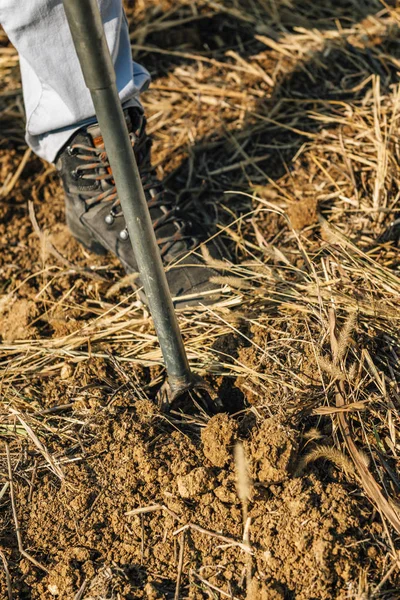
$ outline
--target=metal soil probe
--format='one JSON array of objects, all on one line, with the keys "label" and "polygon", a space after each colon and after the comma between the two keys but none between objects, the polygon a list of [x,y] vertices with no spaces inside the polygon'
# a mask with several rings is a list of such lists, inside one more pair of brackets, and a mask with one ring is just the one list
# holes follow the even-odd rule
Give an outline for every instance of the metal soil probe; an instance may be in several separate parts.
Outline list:
[{"label": "metal soil probe", "polygon": [[97,0],[62,0],[78,57],[86,84],[90,91],[99,125],[135,256],[164,359],[171,391],[172,400],[185,391],[195,388],[202,388],[210,392],[208,384],[191,372],[178,324],[154,232],[146,200],[117,89],[115,72],[105,36]]}]

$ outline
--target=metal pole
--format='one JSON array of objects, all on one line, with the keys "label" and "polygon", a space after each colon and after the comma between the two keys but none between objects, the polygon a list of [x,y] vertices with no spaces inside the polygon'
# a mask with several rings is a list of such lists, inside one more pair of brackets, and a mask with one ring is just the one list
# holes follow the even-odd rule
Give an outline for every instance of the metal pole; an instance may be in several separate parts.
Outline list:
[{"label": "metal pole", "polygon": [[173,396],[181,390],[191,388],[194,380],[188,362],[156,240],[146,200],[117,89],[115,72],[105,36],[97,0],[62,0],[78,57],[86,84],[90,91],[98,121],[104,142],[133,249],[164,359]]}]

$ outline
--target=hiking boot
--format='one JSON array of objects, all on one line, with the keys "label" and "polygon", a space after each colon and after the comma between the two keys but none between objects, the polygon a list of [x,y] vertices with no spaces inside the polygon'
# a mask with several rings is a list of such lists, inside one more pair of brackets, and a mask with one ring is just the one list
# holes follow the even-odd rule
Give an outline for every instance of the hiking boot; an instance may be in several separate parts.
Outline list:
[{"label": "hiking boot", "polygon": [[[100,254],[110,251],[119,258],[127,273],[134,273],[138,270],[101,134],[98,124],[93,124],[81,129],[75,133],[57,157],[56,166],[60,173],[65,191],[66,215],[67,224],[75,238],[91,251]],[[163,188],[151,165],[151,141],[145,132],[146,120],[139,108],[125,109],[125,117],[136,158],[156,237],[164,265],[172,265],[166,275],[175,306],[179,307],[214,302],[221,292],[221,286],[210,282],[218,273],[207,265],[191,251],[204,240],[204,232],[196,230],[186,211],[177,204],[174,196]],[[210,253],[217,258],[223,257],[217,246],[213,245]],[[136,280],[135,287],[140,288],[140,280]]]}]

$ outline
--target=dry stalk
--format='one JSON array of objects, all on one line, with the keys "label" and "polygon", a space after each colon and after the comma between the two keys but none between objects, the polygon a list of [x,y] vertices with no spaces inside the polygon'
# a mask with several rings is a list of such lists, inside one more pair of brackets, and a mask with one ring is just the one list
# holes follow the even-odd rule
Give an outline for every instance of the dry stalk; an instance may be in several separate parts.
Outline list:
[{"label": "dry stalk", "polygon": [[[386,517],[394,529],[400,534],[400,518],[393,504],[384,497],[380,488],[365,463],[364,459],[360,453],[352,438],[351,431],[346,417],[346,413],[342,412],[337,415],[340,428],[346,447],[350,454],[365,491],[370,499]],[[329,327],[332,351],[339,346],[338,345],[335,333],[336,317],[334,309],[330,307],[329,312]],[[343,382],[339,381],[337,384],[336,399],[337,406],[342,407],[345,403],[346,394]]]},{"label": "dry stalk", "polygon": [[248,515],[248,507],[251,491],[251,485],[248,470],[248,466],[243,445],[241,442],[237,442],[235,446],[234,455],[235,459],[236,481],[237,493],[242,505],[243,523],[243,529],[244,531]]},{"label": "dry stalk", "polygon": [[30,426],[23,420],[18,411],[14,409],[10,408],[10,412],[16,417],[36,447],[43,456],[49,465],[51,470],[60,480],[64,480],[64,474],[60,466],[56,464],[56,463],[52,456],[41,442]]},{"label": "dry stalk", "polygon": [[252,554],[253,552],[251,548],[245,543],[239,542],[234,539],[212,531],[204,528],[194,523],[189,522],[191,523],[187,523],[172,533],[175,536],[182,532],[190,529],[197,532],[217,539],[221,541],[230,546],[234,546],[239,548],[247,554]]},{"label": "dry stalk", "polygon": [[4,198],[8,196],[15,186],[31,156],[32,152],[31,148],[27,148],[19,165],[16,171],[6,186],[0,189],[0,198]]},{"label": "dry stalk", "polygon": [[140,549],[140,564],[143,565],[144,561],[145,541],[145,535],[144,518],[144,514],[142,513],[141,512],[140,517],[141,534]]},{"label": "dry stalk", "polygon": [[0,491],[0,501],[1,501],[4,495],[9,487],[10,484],[9,481],[5,481],[7,482],[5,483]]},{"label": "dry stalk", "polygon": [[317,415],[323,416],[336,414],[340,412],[345,412],[362,411],[366,410],[369,400],[362,400],[364,401],[353,402],[349,404],[342,406],[336,406],[320,407],[313,409],[312,414]]},{"label": "dry stalk", "polygon": [[161,510],[164,511],[175,519],[180,520],[180,516],[170,510],[167,506],[159,504],[156,504],[145,507],[140,507],[127,512],[124,514],[127,516],[142,515],[151,512],[156,512]]},{"label": "dry stalk", "polygon": [[395,571],[400,569],[400,560],[394,560],[393,564],[391,566],[387,571],[379,583],[373,590],[370,597],[373,598],[377,596],[384,585],[389,579]]},{"label": "dry stalk", "polygon": [[28,553],[24,550],[22,540],[17,513],[16,506],[14,489],[12,468],[10,452],[8,443],[5,443],[7,462],[8,471],[10,488],[11,504],[13,517],[19,552],[28,560],[37,567],[47,573],[49,572],[43,565]]},{"label": "dry stalk", "polygon": [[13,600],[12,584],[7,561],[5,554],[1,549],[0,551],[0,556],[3,563],[4,573],[5,571],[7,590],[8,600]]},{"label": "dry stalk", "polygon": [[251,484],[249,474],[248,464],[245,453],[244,447],[241,442],[237,442],[234,451],[236,478],[237,493],[242,505],[243,529],[243,542],[247,547],[249,551],[246,568],[246,589],[249,590],[250,588],[252,577],[252,551],[250,541],[250,528],[251,520],[248,514],[248,508],[251,492]]},{"label": "dry stalk", "polygon": [[228,286],[240,290],[248,290],[253,289],[253,286],[247,281],[243,279],[232,276],[213,276],[210,281],[213,283],[219,284],[221,286]]},{"label": "dry stalk", "polygon": [[185,532],[183,531],[180,538],[180,544],[179,555],[177,575],[175,593],[174,600],[180,600],[180,591],[184,560],[185,540]]},{"label": "dry stalk", "polygon": [[109,288],[106,294],[106,298],[109,298],[115,295],[124,287],[131,285],[138,279],[139,275],[136,273],[130,273],[123,277],[114,284]]},{"label": "dry stalk", "polygon": [[[248,554],[253,552],[251,548],[246,544],[238,541],[234,539],[215,532],[211,531],[191,522],[188,522],[172,533],[175,536],[189,529],[196,531],[200,533],[220,540],[229,545],[238,547]],[[126,516],[130,516],[148,513],[151,512],[164,511],[175,519],[181,522],[182,518],[164,505],[158,504],[142,507],[132,510],[125,513]]]},{"label": "dry stalk", "polygon": [[88,579],[85,578],[80,588],[74,597],[74,600],[82,600],[83,597],[86,589],[88,585]]},{"label": "dry stalk", "polygon": [[191,570],[190,573],[191,576],[196,578],[197,579],[205,586],[211,590],[220,594],[221,596],[229,598],[231,600],[240,600],[238,597],[234,596],[230,593],[226,592],[214,585],[209,582],[193,570]]}]

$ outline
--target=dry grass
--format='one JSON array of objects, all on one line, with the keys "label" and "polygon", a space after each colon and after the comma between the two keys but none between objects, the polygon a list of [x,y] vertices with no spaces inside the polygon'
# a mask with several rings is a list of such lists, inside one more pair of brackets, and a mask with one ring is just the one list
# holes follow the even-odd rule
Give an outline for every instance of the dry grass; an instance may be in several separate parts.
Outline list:
[{"label": "dry grass", "polygon": [[[315,419],[331,420],[333,447],[315,446],[301,463],[302,469],[321,456],[356,475],[358,484],[387,525],[388,573],[367,597],[393,598],[388,581],[399,566],[397,541],[400,535],[399,485],[400,427],[400,314],[399,227],[391,224],[398,221],[400,188],[398,130],[400,91],[397,76],[400,65],[399,27],[400,11],[394,2],[309,2],[262,0],[200,0],[194,3],[137,1],[134,9],[128,8],[135,57],[150,67],[154,78],[152,89],[144,98],[159,172],[182,197],[193,196],[215,217],[232,253],[232,262],[217,281],[226,289],[226,298],[215,306],[178,314],[192,368],[213,382],[240,381],[249,392],[258,417],[284,413],[295,420],[313,414]],[[47,222],[41,214],[42,260],[2,284],[0,311],[6,319],[8,308],[34,280],[36,313],[28,325],[37,332],[26,339],[2,340],[0,347],[2,405],[0,431],[5,440],[15,441],[12,462],[16,465],[21,442],[28,443],[39,470],[50,469],[60,477],[68,456],[53,456],[45,445],[57,436],[69,437],[71,445],[79,444],[75,425],[83,420],[74,410],[76,399],[91,395],[79,381],[80,367],[98,358],[131,373],[138,367],[152,368],[150,381],[131,378],[130,384],[135,394],[150,393],[162,381],[161,356],[149,315],[126,284],[120,286],[108,276],[108,265],[89,269],[45,250]],[[18,159],[0,184],[0,203],[10,203],[18,186],[38,206],[46,188],[57,185],[53,169],[33,157],[23,146],[23,110],[17,71],[17,55],[0,36],[0,70],[3,82],[0,91],[0,150],[14,144]],[[59,377],[67,364],[66,378],[73,373],[61,409],[42,404],[43,381]],[[228,334],[252,350],[251,361],[230,354],[222,345]],[[66,321],[73,312],[75,326],[66,333],[48,332],[48,325],[56,317]],[[37,177],[33,183],[24,182],[26,169]],[[59,293],[59,281],[66,281],[70,287]],[[115,390],[111,379],[102,383]]]}]

